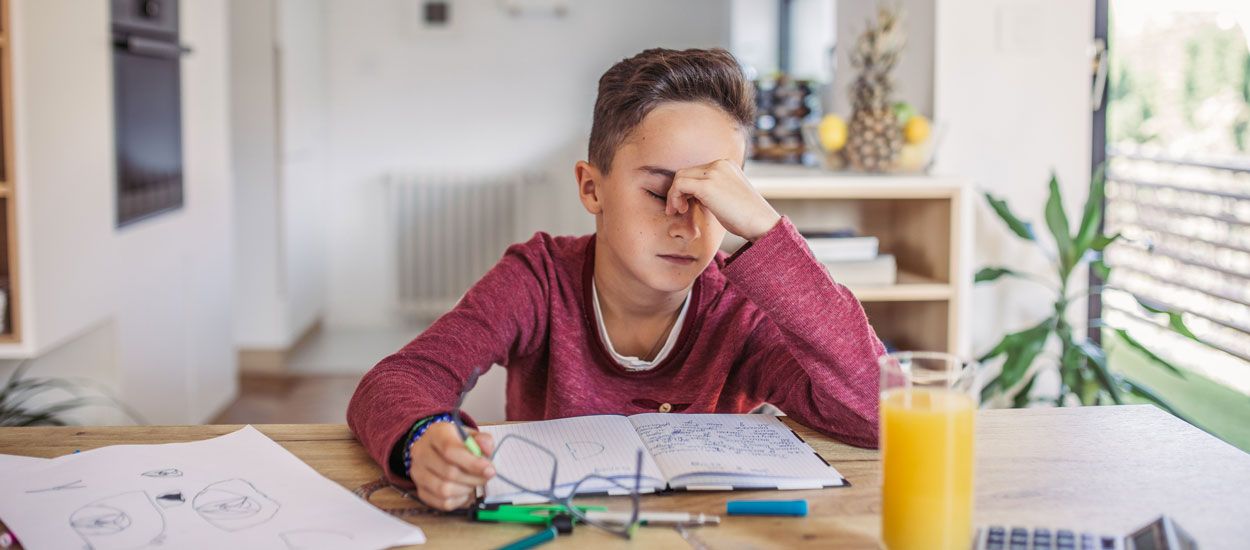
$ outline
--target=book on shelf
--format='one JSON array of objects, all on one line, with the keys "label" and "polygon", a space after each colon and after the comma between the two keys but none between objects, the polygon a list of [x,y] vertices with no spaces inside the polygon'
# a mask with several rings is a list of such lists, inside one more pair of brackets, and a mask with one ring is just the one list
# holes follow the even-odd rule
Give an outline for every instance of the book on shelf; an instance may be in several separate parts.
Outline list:
[{"label": "book on shelf", "polygon": [[879,240],[874,236],[859,236],[852,230],[838,230],[836,231],[805,231],[799,232],[805,239],[810,249],[817,260],[822,262],[845,261],[861,261],[873,259],[878,256]]},{"label": "book on shelf", "polygon": [[883,254],[869,260],[824,262],[825,267],[836,282],[849,286],[886,286],[896,284],[897,280],[897,264],[895,258],[892,254]]}]

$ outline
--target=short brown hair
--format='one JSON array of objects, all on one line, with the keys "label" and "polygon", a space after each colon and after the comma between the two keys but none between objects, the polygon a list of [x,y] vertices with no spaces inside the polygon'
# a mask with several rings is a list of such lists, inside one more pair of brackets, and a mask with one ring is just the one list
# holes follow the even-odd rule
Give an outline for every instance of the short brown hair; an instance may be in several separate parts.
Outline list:
[{"label": "short brown hair", "polygon": [[675,50],[655,48],[646,50],[614,65],[600,77],[589,143],[589,161],[606,174],[610,171],[616,150],[651,111],[662,103],[695,101],[708,103],[720,108],[746,130],[753,127],[755,119],[755,88],[747,81],[737,60],[722,48]]}]

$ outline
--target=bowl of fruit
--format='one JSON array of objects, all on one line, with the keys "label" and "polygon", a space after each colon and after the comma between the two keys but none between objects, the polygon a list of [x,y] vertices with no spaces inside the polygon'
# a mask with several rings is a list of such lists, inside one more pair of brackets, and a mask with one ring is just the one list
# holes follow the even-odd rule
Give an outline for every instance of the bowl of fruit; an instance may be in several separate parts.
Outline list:
[{"label": "bowl of fruit", "polygon": [[816,123],[806,125],[803,129],[804,141],[809,150],[821,151],[822,164],[826,169],[898,173],[927,173],[933,162],[940,128],[936,130],[933,123],[906,102],[896,102],[890,110],[876,115],[859,113],[849,122],[836,114],[827,114]]}]

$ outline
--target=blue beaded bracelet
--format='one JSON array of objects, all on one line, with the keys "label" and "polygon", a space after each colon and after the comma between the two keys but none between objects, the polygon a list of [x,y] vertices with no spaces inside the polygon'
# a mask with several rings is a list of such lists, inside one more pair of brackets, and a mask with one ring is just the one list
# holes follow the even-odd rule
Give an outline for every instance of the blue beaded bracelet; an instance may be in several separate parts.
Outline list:
[{"label": "blue beaded bracelet", "polygon": [[406,476],[410,472],[412,459],[411,454],[411,449],[413,445],[425,432],[431,425],[441,422],[453,422],[453,418],[450,414],[445,413],[436,415],[418,423],[411,432],[406,442],[403,455],[404,472]]}]

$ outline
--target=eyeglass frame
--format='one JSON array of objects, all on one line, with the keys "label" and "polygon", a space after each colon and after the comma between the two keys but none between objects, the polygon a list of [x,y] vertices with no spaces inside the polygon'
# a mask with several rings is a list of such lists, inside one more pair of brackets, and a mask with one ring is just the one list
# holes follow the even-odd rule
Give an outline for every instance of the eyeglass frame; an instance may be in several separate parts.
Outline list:
[{"label": "eyeglass frame", "polygon": [[[514,434],[505,435],[496,445],[494,451],[489,458],[492,462],[508,441],[514,439],[530,445],[548,455],[552,460],[552,471],[549,488],[545,490],[528,488],[505,476],[496,469],[495,477],[524,493],[546,499],[549,502],[563,506],[566,512],[576,520],[627,539],[631,538],[639,523],[642,461],[642,449],[637,449],[635,473],[631,475],[604,476],[592,473],[574,482],[570,487],[568,494],[561,498],[557,493],[559,459],[554,453],[544,446],[530,439]],[[590,519],[583,511],[573,504],[573,499],[582,484],[593,479],[602,480],[629,492],[632,508],[629,522],[622,524],[609,523]],[[464,425],[462,417],[462,407],[468,393],[476,384],[483,369],[474,368],[461,391],[455,406],[450,413],[455,427],[460,437],[467,441],[470,437]],[[621,478],[634,480],[634,485],[632,489],[618,482]]]}]

